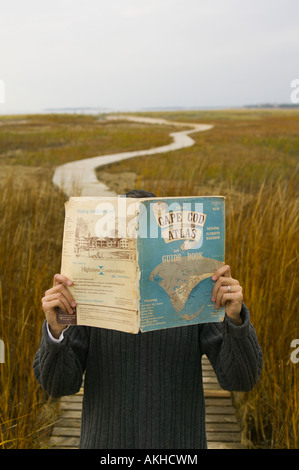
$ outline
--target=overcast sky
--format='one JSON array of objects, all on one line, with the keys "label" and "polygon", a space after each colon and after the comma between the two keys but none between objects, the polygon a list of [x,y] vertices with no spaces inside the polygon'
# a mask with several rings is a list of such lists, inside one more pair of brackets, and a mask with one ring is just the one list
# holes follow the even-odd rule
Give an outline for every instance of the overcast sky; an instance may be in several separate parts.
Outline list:
[{"label": "overcast sky", "polygon": [[299,0],[65,0],[0,0],[0,82],[5,85],[5,103],[0,104],[0,113],[15,111],[41,111],[46,108],[79,107],[96,107],[114,110],[133,110],[158,107],[213,107],[238,106],[263,102],[290,103],[291,81],[299,77]]}]

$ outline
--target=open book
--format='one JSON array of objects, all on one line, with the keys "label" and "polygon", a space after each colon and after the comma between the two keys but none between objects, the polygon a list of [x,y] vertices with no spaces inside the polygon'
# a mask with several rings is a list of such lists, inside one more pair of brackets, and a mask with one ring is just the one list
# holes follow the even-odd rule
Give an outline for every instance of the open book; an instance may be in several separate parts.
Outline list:
[{"label": "open book", "polygon": [[61,272],[73,281],[73,285],[69,288],[77,304],[74,314],[58,313],[58,322],[62,324],[76,324],[117,330],[129,333],[135,333],[207,322],[222,321],[224,314],[224,308],[216,309],[211,299],[213,286],[212,275],[224,262],[225,238],[225,198],[220,196],[203,197],[154,198],[138,199],[120,196],[112,198],[72,197],[66,203]]}]

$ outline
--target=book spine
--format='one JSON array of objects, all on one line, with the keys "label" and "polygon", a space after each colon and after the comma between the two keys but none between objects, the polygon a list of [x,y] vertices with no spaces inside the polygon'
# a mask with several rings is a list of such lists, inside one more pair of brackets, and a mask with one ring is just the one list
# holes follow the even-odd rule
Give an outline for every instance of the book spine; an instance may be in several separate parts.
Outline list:
[{"label": "book spine", "polygon": [[141,321],[140,312],[140,284],[141,272],[139,264],[140,256],[140,250],[139,252],[140,244],[138,243],[139,233],[139,223],[140,205],[138,205],[138,208],[136,216],[136,220],[137,222],[135,227],[136,233],[135,231],[136,241],[136,281],[135,279],[136,285],[135,283],[136,291],[136,299],[137,321],[137,327],[138,333],[140,330],[140,325]]}]

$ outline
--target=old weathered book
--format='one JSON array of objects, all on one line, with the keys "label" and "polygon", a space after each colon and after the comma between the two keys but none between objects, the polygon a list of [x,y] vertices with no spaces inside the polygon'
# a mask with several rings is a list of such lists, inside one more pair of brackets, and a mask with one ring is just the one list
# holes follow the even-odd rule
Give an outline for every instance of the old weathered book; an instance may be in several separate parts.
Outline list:
[{"label": "old weathered book", "polygon": [[211,299],[213,284],[212,275],[224,263],[225,247],[225,198],[221,196],[203,197],[153,198],[140,199],[120,197],[112,198],[96,198],[80,197],[70,198],[65,205],[65,221],[63,243],[61,273],[73,280],[73,285],[69,288],[77,304],[74,314],[66,314],[59,310],[58,322],[64,324],[74,324],[105,328],[134,333],[222,320],[225,310],[221,307],[217,309]]}]

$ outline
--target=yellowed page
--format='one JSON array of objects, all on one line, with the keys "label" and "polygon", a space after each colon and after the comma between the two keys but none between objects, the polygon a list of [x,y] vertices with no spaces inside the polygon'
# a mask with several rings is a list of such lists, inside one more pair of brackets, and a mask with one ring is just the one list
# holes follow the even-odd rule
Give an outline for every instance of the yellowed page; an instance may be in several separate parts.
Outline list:
[{"label": "yellowed page", "polygon": [[83,198],[72,198],[65,204],[65,222],[63,244],[61,272],[73,281],[73,285],[69,288],[77,304],[76,311],[76,324],[112,329],[133,333],[139,332],[139,300],[137,279],[136,240],[136,216],[139,202],[134,199],[121,197],[111,198]]}]

